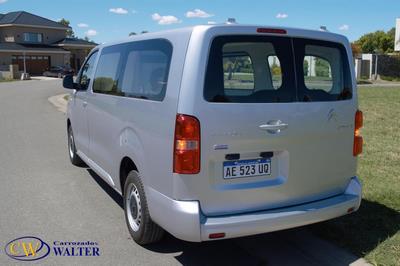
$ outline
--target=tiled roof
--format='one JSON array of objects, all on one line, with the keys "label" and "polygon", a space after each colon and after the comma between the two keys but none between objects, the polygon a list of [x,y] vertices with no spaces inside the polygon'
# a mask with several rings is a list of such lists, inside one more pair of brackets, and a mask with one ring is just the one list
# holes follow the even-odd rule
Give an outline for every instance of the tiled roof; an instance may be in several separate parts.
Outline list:
[{"label": "tiled roof", "polygon": [[66,38],[60,41],[56,42],[56,44],[62,44],[67,46],[70,45],[84,45],[97,46],[98,44],[94,42],[90,41],[87,41],[83,39],[75,38]]},{"label": "tiled roof", "polygon": [[35,51],[39,52],[41,51],[45,52],[49,51],[56,52],[67,52],[67,51],[59,47],[49,45],[35,44],[21,44],[10,42],[2,42],[4,43],[0,43],[0,52],[3,51],[30,51]]},{"label": "tiled roof", "polygon": [[33,14],[23,11],[15,11],[17,12],[12,12],[4,14],[0,14],[0,25],[9,24],[28,25],[35,26],[48,27],[64,29],[68,29],[71,27],[66,27],[66,26],[58,22],[53,21]]}]

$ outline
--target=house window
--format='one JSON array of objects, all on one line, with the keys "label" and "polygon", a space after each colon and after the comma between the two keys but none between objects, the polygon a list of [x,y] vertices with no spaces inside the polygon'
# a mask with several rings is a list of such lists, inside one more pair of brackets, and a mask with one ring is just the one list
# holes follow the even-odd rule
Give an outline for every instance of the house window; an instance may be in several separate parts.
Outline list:
[{"label": "house window", "polygon": [[43,39],[43,34],[39,33],[24,33],[24,42],[35,43],[42,43]]}]

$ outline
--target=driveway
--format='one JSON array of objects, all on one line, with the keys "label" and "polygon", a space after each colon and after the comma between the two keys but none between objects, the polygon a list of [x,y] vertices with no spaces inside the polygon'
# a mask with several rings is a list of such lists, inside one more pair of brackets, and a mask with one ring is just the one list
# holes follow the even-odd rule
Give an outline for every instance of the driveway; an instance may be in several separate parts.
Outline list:
[{"label": "driveway", "polygon": [[40,238],[51,246],[55,241],[96,241],[100,250],[100,257],[82,257],[78,256],[58,257],[52,253],[38,263],[44,265],[197,265],[348,265],[354,262],[360,265],[364,263],[350,253],[312,235],[306,227],[245,238],[202,243],[190,243],[178,240],[169,235],[159,244],[143,247],[136,245],[130,238],[125,224],[121,197],[110,189],[96,174],[85,168],[78,168],[71,165],[67,155],[65,117],[63,113],[58,111],[47,99],[51,96],[66,92],[61,87],[61,80],[37,80],[0,83],[0,246],[0,265],[13,265],[18,262],[10,258],[4,252],[4,247],[11,240],[24,236],[35,236]]}]

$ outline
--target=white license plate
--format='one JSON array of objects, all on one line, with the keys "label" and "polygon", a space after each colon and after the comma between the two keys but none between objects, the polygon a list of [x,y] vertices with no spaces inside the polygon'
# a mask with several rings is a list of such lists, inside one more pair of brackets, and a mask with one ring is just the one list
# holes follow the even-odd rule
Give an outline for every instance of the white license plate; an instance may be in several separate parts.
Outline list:
[{"label": "white license plate", "polygon": [[226,179],[257,176],[264,175],[271,175],[271,159],[269,158],[267,159],[253,159],[249,160],[227,161],[223,162],[223,178]]}]

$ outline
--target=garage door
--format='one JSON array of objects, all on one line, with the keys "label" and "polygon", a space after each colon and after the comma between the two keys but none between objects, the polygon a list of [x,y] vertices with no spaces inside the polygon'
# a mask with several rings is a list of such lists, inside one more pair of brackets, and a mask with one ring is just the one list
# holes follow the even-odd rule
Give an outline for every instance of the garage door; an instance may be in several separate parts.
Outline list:
[{"label": "garage door", "polygon": [[[48,69],[50,65],[50,56],[36,55],[27,55],[25,56],[26,64],[26,72],[32,75],[42,75],[42,73]],[[17,64],[19,67],[20,71],[23,71],[24,69],[23,56],[19,55],[18,56],[14,55],[13,57],[12,55],[12,62],[13,64]]]}]

